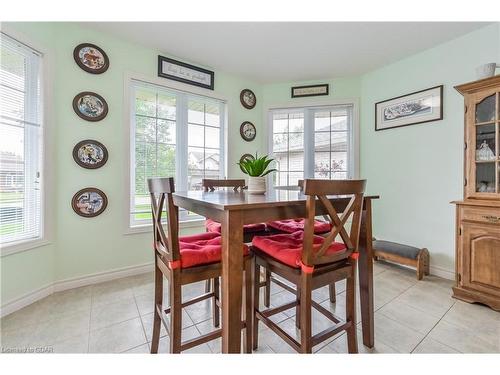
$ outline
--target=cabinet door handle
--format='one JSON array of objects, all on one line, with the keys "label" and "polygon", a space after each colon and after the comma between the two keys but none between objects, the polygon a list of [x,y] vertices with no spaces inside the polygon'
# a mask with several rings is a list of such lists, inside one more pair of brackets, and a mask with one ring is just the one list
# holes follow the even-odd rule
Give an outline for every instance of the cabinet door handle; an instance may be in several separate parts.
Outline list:
[{"label": "cabinet door handle", "polygon": [[489,215],[485,215],[481,217],[485,218],[484,219],[492,223],[500,223],[500,217]]}]

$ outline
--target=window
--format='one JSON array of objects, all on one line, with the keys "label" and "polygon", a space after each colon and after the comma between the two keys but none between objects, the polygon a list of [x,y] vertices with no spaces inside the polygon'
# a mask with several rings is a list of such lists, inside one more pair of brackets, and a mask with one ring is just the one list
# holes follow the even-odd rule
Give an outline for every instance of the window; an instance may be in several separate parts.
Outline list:
[{"label": "window", "polygon": [[276,163],[275,185],[282,186],[297,185],[299,179],[302,179],[304,174],[304,116],[303,112],[296,113],[292,112],[282,113],[277,112],[273,116],[273,152]]},{"label": "window", "polygon": [[43,133],[42,128],[42,117],[41,77],[42,57],[40,53],[1,32],[0,63],[0,214],[0,244],[4,247],[31,240],[41,239],[42,235],[42,150]]},{"label": "window", "polygon": [[297,185],[298,180],[305,178],[330,179],[345,179],[355,177],[355,173],[353,130],[353,105],[337,105],[337,106],[284,109],[278,109],[270,111],[272,155],[275,159],[277,172],[273,176],[275,186],[286,186]]},{"label": "window", "polygon": [[[223,149],[225,102],[134,80],[132,80],[131,110],[131,185],[130,218],[129,223],[131,227],[151,224],[151,212],[147,181],[150,177],[175,177],[176,190],[202,190],[202,178],[224,178],[224,147]],[[180,221],[199,219],[199,215],[180,210]]]}]

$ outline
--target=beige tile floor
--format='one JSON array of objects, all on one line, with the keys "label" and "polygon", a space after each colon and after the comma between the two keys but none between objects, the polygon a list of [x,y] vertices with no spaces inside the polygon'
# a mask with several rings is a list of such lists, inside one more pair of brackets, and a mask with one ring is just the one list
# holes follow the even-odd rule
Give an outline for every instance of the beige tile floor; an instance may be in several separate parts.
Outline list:
[{"label": "beige tile floor", "polygon": [[[45,348],[58,353],[148,353],[151,339],[153,304],[153,275],[149,273],[57,293],[1,319],[1,346],[3,351],[14,348]],[[464,303],[451,298],[451,281],[431,276],[417,282],[413,271],[378,262],[375,266],[375,348],[370,350],[362,345],[360,335],[359,350],[363,353],[421,353],[500,352],[500,314],[483,306]],[[185,309],[183,315],[183,341],[212,330],[210,303],[206,301]],[[293,353],[292,349],[261,323],[260,328],[258,353]],[[328,299],[328,289],[324,288],[314,292],[314,299],[338,315],[343,316],[345,306],[344,283],[337,283],[337,304],[331,304]],[[313,348],[316,353],[345,353],[347,348],[345,335],[341,334]],[[295,322],[294,308],[272,317],[289,334],[298,337]],[[290,300],[292,295],[273,284],[271,301],[274,306]],[[220,353],[220,339],[187,351],[193,353]],[[184,298],[192,297],[203,291],[203,282],[183,287]],[[330,324],[324,317],[314,312],[313,331],[318,332]],[[160,346],[160,352],[167,353],[169,346],[168,334],[162,328]]]}]

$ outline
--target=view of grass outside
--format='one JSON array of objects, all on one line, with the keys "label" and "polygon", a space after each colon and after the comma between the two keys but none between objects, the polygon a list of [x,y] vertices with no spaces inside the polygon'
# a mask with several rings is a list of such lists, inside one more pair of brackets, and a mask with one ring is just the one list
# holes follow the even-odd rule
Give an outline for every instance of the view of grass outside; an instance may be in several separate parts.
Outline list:
[{"label": "view of grass outside", "polygon": [[[135,158],[133,207],[130,218],[132,225],[146,225],[151,223],[152,217],[147,181],[151,177],[176,177],[176,168],[187,168],[187,180],[183,184],[189,190],[202,190],[201,182],[203,178],[220,178],[220,105],[216,102],[196,97],[186,97],[181,94],[149,87],[137,87],[135,91]],[[182,126],[187,132],[187,159],[176,160],[177,136],[178,126]],[[196,214],[180,210],[180,220],[190,220],[198,217]],[[187,124],[178,124],[177,119],[178,110],[185,111]]]}]

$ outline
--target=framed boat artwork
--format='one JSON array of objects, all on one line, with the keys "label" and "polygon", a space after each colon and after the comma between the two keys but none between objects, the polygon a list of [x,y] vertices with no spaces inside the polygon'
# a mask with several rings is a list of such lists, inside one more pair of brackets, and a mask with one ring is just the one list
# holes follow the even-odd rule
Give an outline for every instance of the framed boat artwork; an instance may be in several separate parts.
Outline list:
[{"label": "framed boat artwork", "polygon": [[443,119],[443,85],[438,86],[415,92],[401,96],[382,101],[375,104],[375,129],[376,131],[430,122]]}]

